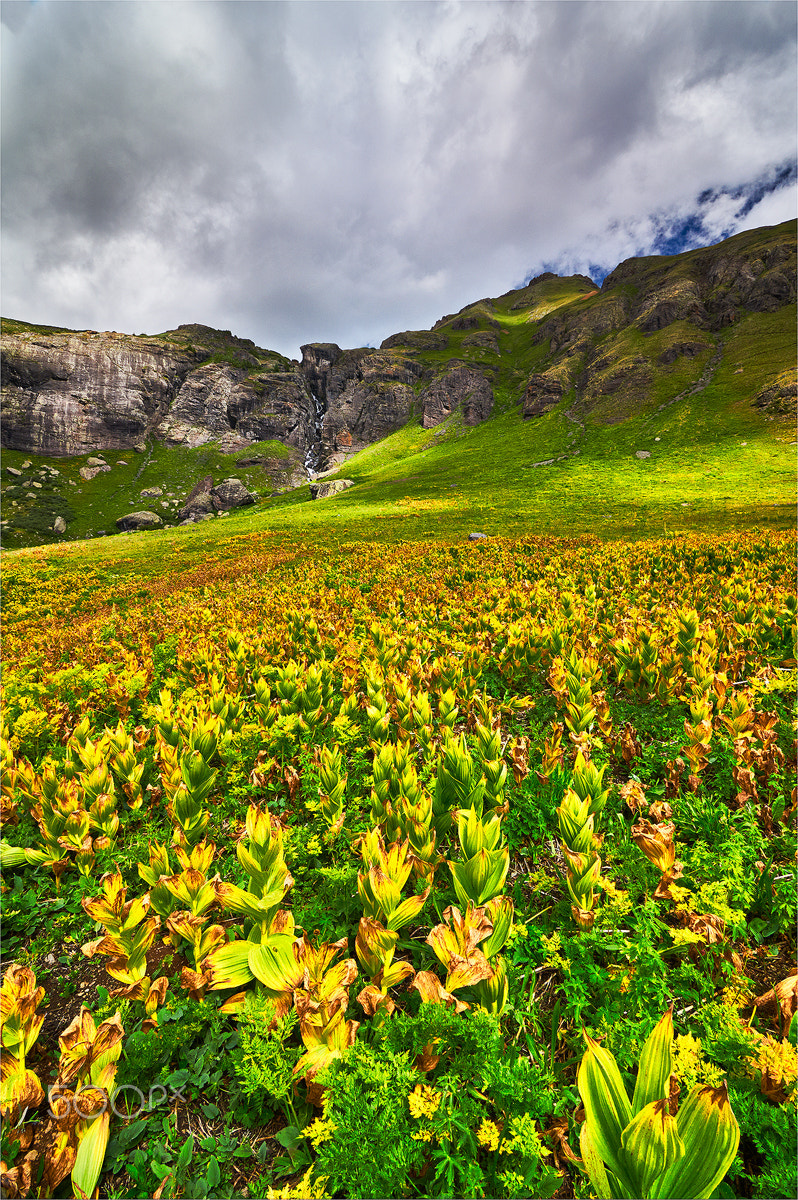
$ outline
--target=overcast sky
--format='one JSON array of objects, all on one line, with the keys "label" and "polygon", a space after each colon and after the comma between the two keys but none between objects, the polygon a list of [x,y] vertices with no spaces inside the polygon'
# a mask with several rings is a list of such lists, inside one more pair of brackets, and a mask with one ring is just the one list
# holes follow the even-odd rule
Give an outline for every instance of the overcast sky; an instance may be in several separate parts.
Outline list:
[{"label": "overcast sky", "polygon": [[437,318],[482,297],[500,294],[545,269],[599,276],[634,254],[673,252],[796,215],[796,6],[792,1],[592,0],[337,3],[188,0],[2,0],[2,313],[19,319],[71,327],[153,333],[194,321],[220,327],[296,358],[303,341],[334,341],[343,346],[374,345],[399,330],[429,327]]}]

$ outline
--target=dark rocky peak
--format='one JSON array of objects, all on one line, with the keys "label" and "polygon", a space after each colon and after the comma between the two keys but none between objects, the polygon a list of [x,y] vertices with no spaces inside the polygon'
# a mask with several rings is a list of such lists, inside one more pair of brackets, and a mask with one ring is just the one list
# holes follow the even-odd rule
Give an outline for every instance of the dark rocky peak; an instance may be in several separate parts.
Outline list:
[{"label": "dark rocky peak", "polygon": [[311,343],[301,346],[302,358],[300,368],[308,383],[311,393],[317,397],[322,403],[326,403],[329,377],[331,369],[340,358],[343,350],[335,343]]}]

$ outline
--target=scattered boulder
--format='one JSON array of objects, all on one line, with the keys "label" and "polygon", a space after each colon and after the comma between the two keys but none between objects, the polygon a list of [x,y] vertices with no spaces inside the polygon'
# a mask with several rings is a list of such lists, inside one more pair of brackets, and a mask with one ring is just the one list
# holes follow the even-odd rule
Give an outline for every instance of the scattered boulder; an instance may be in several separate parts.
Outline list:
[{"label": "scattered boulder", "polygon": [[15,477],[22,477],[22,471],[12,467],[7,467],[6,469],[7,473]]},{"label": "scattered boulder", "polygon": [[143,442],[138,442],[133,447],[134,452],[139,454],[143,454],[147,452],[147,444]]},{"label": "scattered boulder", "polygon": [[481,532],[471,532],[468,536],[468,541],[477,541],[487,539],[488,535]]},{"label": "scattered boulder", "polygon": [[63,516],[60,515],[56,517],[53,527],[53,531],[58,534],[62,534],[66,532],[67,525]]},{"label": "scattered boulder", "polygon": [[647,459],[651,457],[650,451],[639,450],[635,452],[635,458],[642,460]]},{"label": "scattered boulder", "polygon": [[146,498],[155,498],[160,497],[163,493],[163,489],[158,486],[142,489],[140,493],[141,497]]},{"label": "scattered boulder", "polygon": [[178,514],[182,521],[200,514],[211,511],[213,507],[213,501],[210,493],[213,486],[213,480],[211,476],[206,476],[197,483],[184,504]]},{"label": "scattered boulder", "polygon": [[91,480],[100,473],[106,473],[111,471],[111,467],[106,464],[94,466],[85,466],[80,468],[79,473],[80,477],[86,481]]},{"label": "scattered boulder", "polygon": [[210,493],[214,510],[224,510],[251,505],[257,502],[257,496],[249,491],[239,478],[231,477],[211,488]]},{"label": "scattered boulder", "polygon": [[338,479],[313,482],[309,485],[312,499],[316,500],[329,498],[338,494],[353,486],[355,481],[346,479]]},{"label": "scattered boulder", "polygon": [[152,511],[143,510],[124,515],[116,520],[116,527],[122,531],[141,530],[151,529],[161,527],[163,523],[161,517]]},{"label": "scattered boulder", "polygon": [[103,458],[92,456],[87,459],[86,465],[89,467],[108,467],[107,462]]}]

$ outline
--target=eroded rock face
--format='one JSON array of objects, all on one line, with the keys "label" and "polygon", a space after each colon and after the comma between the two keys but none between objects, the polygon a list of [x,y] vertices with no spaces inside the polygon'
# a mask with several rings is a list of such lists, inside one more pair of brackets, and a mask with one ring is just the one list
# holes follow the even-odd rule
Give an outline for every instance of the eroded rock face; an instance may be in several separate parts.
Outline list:
[{"label": "eroded rock face", "polygon": [[298,367],[288,371],[265,373],[249,376],[246,387],[240,385],[233,394],[228,409],[228,414],[237,434],[250,441],[279,440],[304,452],[313,439],[315,413],[312,399],[301,371]]},{"label": "eroded rock face", "polygon": [[356,452],[402,427],[410,419],[414,398],[413,384],[422,374],[422,366],[403,354],[367,348],[343,351],[334,344],[319,343],[302,346],[302,369],[319,404],[318,447],[315,467],[322,470],[339,464]]},{"label": "eroded rock face", "polygon": [[564,387],[561,381],[554,376],[545,374],[534,374],[529,378],[523,401],[522,414],[523,418],[539,417],[554,408],[561,400],[564,394]]},{"label": "eroded rock face", "polygon": [[176,391],[196,362],[192,355],[171,350],[152,339],[88,333],[41,335],[26,333],[4,336],[2,360],[3,409],[2,438],[5,447],[47,455],[76,455],[100,449],[113,450],[129,447],[151,431],[166,412]]},{"label": "eroded rock face", "polygon": [[147,438],[192,448],[212,440],[233,446],[256,440],[276,439],[304,450],[313,435],[313,407],[305,380],[298,368],[249,370],[250,361],[257,367],[258,359],[237,347],[236,353],[245,366],[206,362],[211,350],[186,343],[179,346],[158,339],[109,334],[79,333],[39,335],[28,332],[3,336],[2,378],[3,392],[2,445],[46,455],[77,455],[93,450],[146,449]]},{"label": "eroded rock face", "polygon": [[419,400],[422,411],[422,423],[424,428],[429,429],[439,424],[458,408],[462,410],[464,423],[470,426],[477,425],[490,415],[494,402],[494,394],[491,385],[480,371],[464,366],[454,366],[433,381],[420,395]]}]

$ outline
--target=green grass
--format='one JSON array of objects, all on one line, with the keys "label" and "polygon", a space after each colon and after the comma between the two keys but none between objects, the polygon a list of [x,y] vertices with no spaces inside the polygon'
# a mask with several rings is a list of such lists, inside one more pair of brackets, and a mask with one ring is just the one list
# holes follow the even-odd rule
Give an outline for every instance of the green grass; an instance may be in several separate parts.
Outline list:
[{"label": "green grass", "polygon": [[[39,545],[56,540],[52,530],[56,515],[63,514],[68,522],[67,538],[72,541],[95,536],[102,530],[107,534],[116,533],[115,519],[131,511],[153,510],[167,522],[177,520],[176,513],[198,481],[210,474],[215,484],[227,477],[238,477],[256,496],[268,496],[279,481],[279,474],[263,465],[236,466],[237,458],[262,456],[298,466],[299,454],[279,441],[263,441],[233,453],[223,453],[217,443],[208,443],[194,450],[153,443],[143,455],[132,450],[97,452],[113,468],[85,482],[78,473],[92,455],[54,459],[11,450],[3,451],[3,466],[22,470],[22,463],[30,462],[21,482],[3,470],[3,491],[4,545],[8,550],[24,545]],[[60,474],[35,492],[35,500],[26,498],[31,489],[23,482],[32,478],[43,479],[45,467],[54,467]],[[142,489],[162,487],[163,496],[151,498],[141,496]],[[162,507],[161,500],[171,503],[169,510]]]}]

